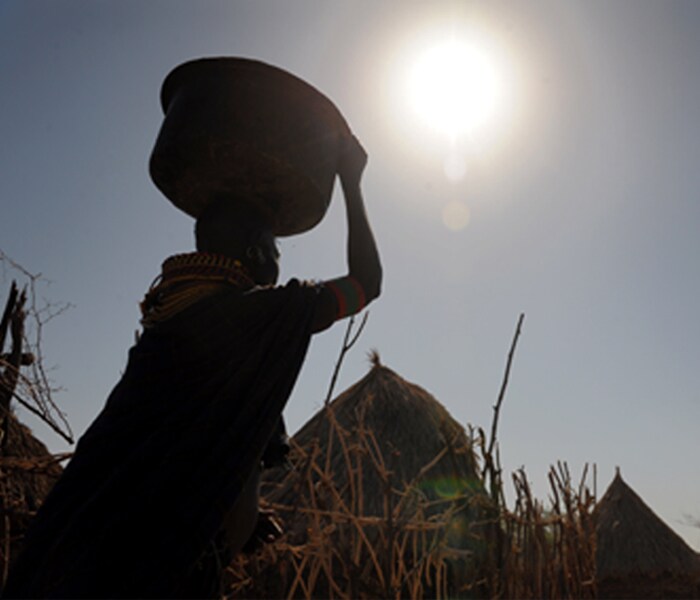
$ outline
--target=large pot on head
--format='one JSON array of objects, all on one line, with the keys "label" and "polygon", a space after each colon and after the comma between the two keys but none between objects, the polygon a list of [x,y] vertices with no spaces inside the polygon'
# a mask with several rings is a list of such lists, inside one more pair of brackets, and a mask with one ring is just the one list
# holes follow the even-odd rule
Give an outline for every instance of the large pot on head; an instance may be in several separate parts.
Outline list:
[{"label": "large pot on head", "polygon": [[176,67],[166,78],[161,89],[161,101],[165,117],[150,159],[150,174],[157,187],[179,208],[197,218],[214,199],[224,198],[228,201],[252,203],[268,219],[276,235],[291,235],[311,229],[323,218],[329,204],[343,141],[350,133],[347,123],[332,102],[313,87],[285,71],[258,61],[239,58],[206,58],[188,62]]}]

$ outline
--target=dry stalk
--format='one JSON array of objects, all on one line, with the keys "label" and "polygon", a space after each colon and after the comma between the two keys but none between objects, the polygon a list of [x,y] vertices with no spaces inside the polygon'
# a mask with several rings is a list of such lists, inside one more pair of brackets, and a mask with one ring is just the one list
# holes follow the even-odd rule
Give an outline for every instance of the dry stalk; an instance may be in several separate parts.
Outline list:
[{"label": "dry stalk", "polygon": [[[330,427],[335,429],[334,438],[343,450],[345,474],[331,473],[324,468],[328,461],[316,445],[311,452],[299,452],[295,458],[310,466],[304,471],[294,471],[291,476],[306,478],[304,486],[309,497],[308,506],[296,507],[272,504],[282,517],[292,514],[301,515],[307,525],[306,538],[302,545],[293,548],[288,536],[274,544],[274,561],[263,557],[248,561],[242,569],[240,561],[230,573],[236,577],[231,589],[232,595],[239,597],[262,597],[281,593],[286,598],[366,598],[375,597],[402,598],[447,597],[450,589],[449,570],[443,551],[447,527],[458,508],[447,509],[435,516],[428,517],[427,500],[409,505],[401,500],[412,491],[395,489],[391,473],[387,469],[374,433],[361,426],[355,433],[359,438],[357,443],[349,444],[350,433],[342,430],[335,419],[330,419]],[[357,497],[361,489],[360,483],[367,468],[383,482],[385,500],[382,515],[366,515],[358,511],[363,505]],[[279,584],[279,590],[261,589],[260,582],[272,580],[272,573]],[[346,479],[354,482],[340,485],[336,481]],[[453,505],[459,508],[461,497],[453,500]],[[290,564],[292,570],[281,568],[282,563]]]}]

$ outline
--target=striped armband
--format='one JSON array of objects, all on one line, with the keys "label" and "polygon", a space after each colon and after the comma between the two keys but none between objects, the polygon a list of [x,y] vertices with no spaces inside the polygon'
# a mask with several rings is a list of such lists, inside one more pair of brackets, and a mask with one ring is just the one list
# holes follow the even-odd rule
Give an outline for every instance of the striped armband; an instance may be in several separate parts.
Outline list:
[{"label": "striped armband", "polygon": [[336,319],[340,319],[360,312],[366,305],[366,298],[364,290],[360,283],[354,277],[348,276],[325,282],[324,286],[333,293],[336,299],[338,310]]}]

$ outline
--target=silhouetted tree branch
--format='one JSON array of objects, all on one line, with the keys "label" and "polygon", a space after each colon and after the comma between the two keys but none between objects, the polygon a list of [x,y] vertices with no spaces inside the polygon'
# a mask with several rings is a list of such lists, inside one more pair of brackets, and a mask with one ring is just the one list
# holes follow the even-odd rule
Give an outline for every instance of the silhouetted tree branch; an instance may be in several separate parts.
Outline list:
[{"label": "silhouetted tree branch", "polygon": [[[32,274],[0,250],[0,266],[13,271],[16,276],[25,281],[22,292],[13,280],[0,328],[0,410],[10,411],[12,399],[38,417],[66,441],[72,444],[73,438],[69,423],[53,399],[53,394],[60,390],[51,383],[46,370],[42,349],[43,328],[47,323],[70,307],[68,303],[58,304],[39,299],[38,288],[48,282],[39,274]],[[12,337],[10,352],[3,353],[8,329]],[[28,367],[23,373],[21,366]]]},{"label": "silhouetted tree branch", "polygon": [[349,319],[340,354],[335,366],[324,404],[326,407],[332,399],[333,393],[341,367],[345,356],[357,341],[365,326],[368,318],[369,312],[365,312],[358,328],[354,335],[352,334],[355,321],[355,315]]}]

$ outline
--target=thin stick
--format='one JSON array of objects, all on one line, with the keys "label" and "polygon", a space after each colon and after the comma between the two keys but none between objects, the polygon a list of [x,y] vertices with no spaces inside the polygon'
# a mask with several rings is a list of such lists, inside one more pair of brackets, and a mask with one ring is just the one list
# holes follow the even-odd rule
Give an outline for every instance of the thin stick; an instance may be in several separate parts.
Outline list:
[{"label": "thin stick", "polygon": [[12,397],[21,405],[30,412],[39,418],[57,434],[63,438],[67,443],[72,444],[74,443],[73,437],[67,434],[51,420],[46,418],[45,414],[30,404],[21,397],[17,393],[13,393]]},{"label": "thin stick", "polygon": [[491,430],[491,434],[487,454],[492,455],[493,449],[495,444],[500,410],[508,383],[513,358],[518,339],[520,335],[525,314],[521,312],[507,359],[507,363],[501,387],[496,405],[493,407],[494,413]]},{"label": "thin stick", "polygon": [[[28,351],[20,359],[21,365],[30,366],[30,376],[19,378],[23,388],[21,394],[27,396],[24,405],[28,402],[36,406],[31,412],[46,423],[70,444],[74,443],[70,426],[65,416],[53,400],[53,394],[61,390],[52,386],[43,362],[42,345],[42,329],[49,321],[58,316],[71,307],[69,303],[59,304],[51,303],[44,300],[38,303],[38,284],[50,283],[39,274],[32,274],[10,258],[0,248],[0,266],[8,265],[28,280],[20,297],[21,304],[28,300],[25,324],[30,323],[32,332],[30,337],[25,330],[24,343]],[[13,288],[17,287],[13,281]]]},{"label": "thin stick", "polygon": [[333,374],[324,403],[324,407],[328,405],[331,399],[344,358],[347,353],[357,341],[365,326],[368,318],[369,312],[365,312],[359,327],[355,335],[351,337],[352,329],[355,322],[355,318],[353,315],[349,320],[340,354],[335,366]]},{"label": "thin stick", "polygon": [[0,324],[0,353],[3,350],[7,331],[9,326],[11,314],[13,312],[18,294],[18,289],[15,281],[13,280],[10,291]]},{"label": "thin stick", "polygon": [[[347,326],[338,360],[337,360],[326,397],[324,401],[324,407],[328,409],[345,356],[357,341],[365,326],[367,321],[369,312],[365,312],[359,327],[355,335],[351,337],[352,329],[355,322],[355,315],[351,316]],[[327,453],[326,467],[326,471],[329,471],[333,438],[335,431],[333,427],[329,425]],[[319,419],[318,428],[320,430],[321,422]]]}]

